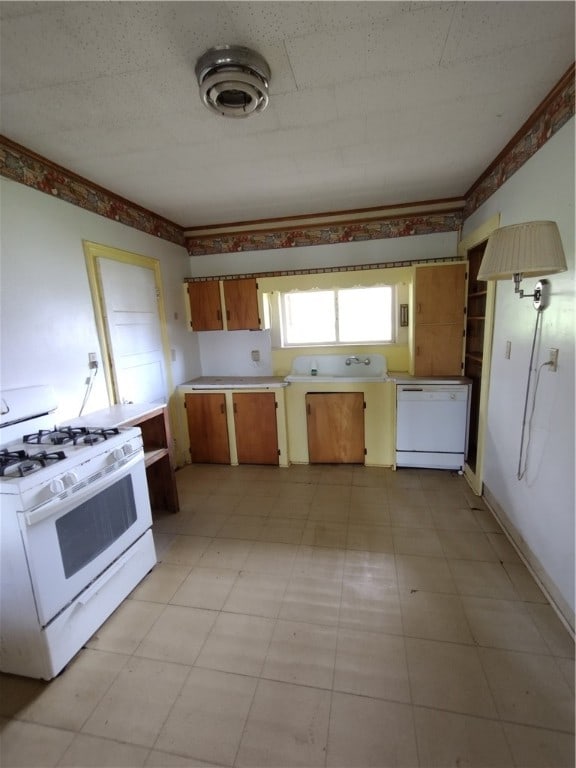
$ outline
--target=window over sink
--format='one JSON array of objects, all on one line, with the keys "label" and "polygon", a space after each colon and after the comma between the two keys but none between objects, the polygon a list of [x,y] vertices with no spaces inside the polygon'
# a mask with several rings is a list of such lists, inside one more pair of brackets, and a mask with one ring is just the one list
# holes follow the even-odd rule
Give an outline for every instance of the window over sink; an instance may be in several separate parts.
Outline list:
[{"label": "window over sink", "polygon": [[395,287],[388,285],[327,289],[292,290],[267,295],[268,325],[279,328],[282,347],[361,344],[382,344],[395,342]]}]

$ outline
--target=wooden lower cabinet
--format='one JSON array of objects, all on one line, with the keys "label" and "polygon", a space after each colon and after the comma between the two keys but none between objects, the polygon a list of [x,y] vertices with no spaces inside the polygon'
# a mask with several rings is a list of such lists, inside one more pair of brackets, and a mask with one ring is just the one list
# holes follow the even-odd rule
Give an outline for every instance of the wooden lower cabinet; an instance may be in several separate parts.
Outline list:
[{"label": "wooden lower cabinet", "polygon": [[234,423],[235,427],[238,464],[259,464],[278,465],[279,461],[277,424],[276,417],[276,401],[274,392],[262,393],[233,393]]},{"label": "wooden lower cabinet", "polygon": [[211,463],[230,464],[229,439],[227,421],[225,395],[221,393],[199,394],[185,394],[185,404],[187,416],[191,458],[193,463]]},{"label": "wooden lower cabinet", "polygon": [[362,392],[333,392],[329,393],[306,393],[306,405],[309,463],[340,463],[363,464],[365,459],[364,404],[364,396]]}]

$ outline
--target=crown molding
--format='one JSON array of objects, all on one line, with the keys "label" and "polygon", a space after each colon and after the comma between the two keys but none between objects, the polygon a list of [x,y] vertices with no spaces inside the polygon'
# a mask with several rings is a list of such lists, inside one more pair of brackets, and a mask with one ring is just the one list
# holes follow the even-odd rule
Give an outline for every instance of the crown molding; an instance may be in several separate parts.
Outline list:
[{"label": "crown molding", "polygon": [[447,198],[435,200],[423,201],[340,211],[298,215],[212,225],[188,227],[183,228],[186,238],[199,239],[203,237],[213,237],[217,235],[279,231],[300,228],[329,226],[333,224],[363,223],[371,221],[394,218],[411,214],[422,214],[430,212],[452,212],[462,210],[465,204],[465,198]]}]

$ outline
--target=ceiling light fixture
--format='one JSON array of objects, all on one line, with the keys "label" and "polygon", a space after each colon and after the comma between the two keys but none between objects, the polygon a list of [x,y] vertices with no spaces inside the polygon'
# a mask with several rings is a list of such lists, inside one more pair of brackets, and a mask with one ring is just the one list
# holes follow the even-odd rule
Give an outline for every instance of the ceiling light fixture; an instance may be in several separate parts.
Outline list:
[{"label": "ceiling light fixture", "polygon": [[268,88],[271,73],[268,64],[261,55],[245,47],[227,45],[207,50],[197,61],[195,71],[200,89],[200,95],[204,103],[209,109],[227,117],[242,118],[261,112],[267,107],[269,101]]},{"label": "ceiling light fixture", "polygon": [[492,233],[489,237],[477,278],[482,281],[507,279],[513,277],[516,291],[520,298],[533,298],[535,309],[545,309],[549,304],[550,287],[548,280],[542,280],[537,283],[534,293],[526,295],[520,288],[520,283],[524,276],[540,276],[566,271],[567,265],[557,224],[552,221],[532,221],[499,228]]}]

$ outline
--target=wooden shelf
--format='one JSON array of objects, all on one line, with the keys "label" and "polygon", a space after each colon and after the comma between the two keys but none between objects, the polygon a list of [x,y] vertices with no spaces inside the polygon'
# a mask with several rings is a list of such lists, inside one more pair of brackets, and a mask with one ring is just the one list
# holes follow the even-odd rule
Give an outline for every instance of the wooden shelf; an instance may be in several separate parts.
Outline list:
[{"label": "wooden shelf", "polygon": [[481,321],[485,321],[485,316],[468,316],[467,318],[468,320]]},{"label": "wooden shelf", "polygon": [[169,454],[167,447],[150,451],[145,451],[144,459],[146,468],[150,466],[163,458]]},{"label": "wooden shelf", "polygon": [[468,353],[464,356],[468,359],[476,362],[481,363],[483,362],[483,357],[478,355],[474,355]]},{"label": "wooden shelf", "polygon": [[125,420],[123,426],[136,426],[141,429],[145,455],[145,464],[151,505],[153,509],[161,509],[176,513],[180,509],[175,477],[170,428],[166,406],[154,407],[144,413]]},{"label": "wooden shelf", "polygon": [[468,298],[471,298],[485,296],[486,296],[488,291],[485,290],[481,291],[476,291],[468,293]]},{"label": "wooden shelf", "polygon": [[137,404],[117,404],[72,421],[72,426],[124,427],[135,426],[141,429],[144,452],[144,457],[151,507],[176,512],[180,509],[175,478],[175,468],[173,459],[171,438],[167,407],[163,405]]}]

